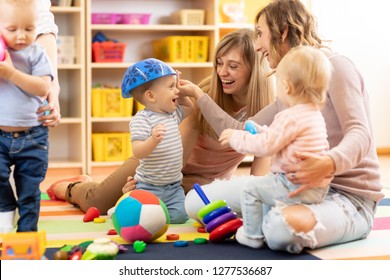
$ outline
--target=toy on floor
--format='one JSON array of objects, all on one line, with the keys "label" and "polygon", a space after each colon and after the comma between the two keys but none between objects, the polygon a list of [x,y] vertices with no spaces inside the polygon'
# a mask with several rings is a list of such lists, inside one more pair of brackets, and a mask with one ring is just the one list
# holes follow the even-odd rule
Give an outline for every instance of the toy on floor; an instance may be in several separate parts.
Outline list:
[{"label": "toy on floor", "polygon": [[130,243],[137,241],[137,240],[147,242],[153,241],[164,234],[168,229],[170,221],[169,215],[165,205],[157,196],[150,192],[143,190],[133,190],[123,195],[117,202],[114,210],[112,214],[112,220],[114,227],[119,235],[126,241]]},{"label": "toy on floor", "polygon": [[83,220],[85,222],[89,222],[94,221],[95,218],[99,218],[100,217],[100,213],[98,209],[95,207],[90,207],[85,214]]},{"label": "toy on floor", "polygon": [[133,248],[136,253],[140,253],[144,252],[144,251],[146,247],[146,243],[143,241],[138,240],[133,243]]},{"label": "toy on floor", "polygon": [[111,241],[111,239],[107,238],[97,238],[87,247],[81,258],[81,260],[114,260],[116,257],[119,251],[117,244]]},{"label": "toy on floor", "polygon": [[199,184],[195,184],[194,188],[197,193],[205,204],[205,206],[199,210],[198,214],[198,218],[206,225],[206,231],[210,233],[209,238],[210,242],[218,242],[222,241],[231,237],[235,234],[237,230],[243,223],[241,219],[237,218],[237,214],[230,209],[227,205],[226,201],[222,200],[211,202],[203,191]]},{"label": "toy on floor", "polygon": [[0,61],[4,61],[6,56],[6,48],[7,50],[5,42],[2,36],[1,35],[0,33]]},{"label": "toy on floor", "polygon": [[38,232],[28,232],[12,233],[4,234],[2,237],[2,253],[1,260],[41,260],[44,256],[46,245],[46,234],[43,230]]}]

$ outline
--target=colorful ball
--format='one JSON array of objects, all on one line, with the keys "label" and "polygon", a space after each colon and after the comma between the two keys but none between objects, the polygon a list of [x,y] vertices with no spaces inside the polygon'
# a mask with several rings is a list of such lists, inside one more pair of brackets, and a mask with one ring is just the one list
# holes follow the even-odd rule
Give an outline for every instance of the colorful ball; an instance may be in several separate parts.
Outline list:
[{"label": "colorful ball", "polygon": [[157,196],[150,192],[143,190],[134,190],[124,194],[117,202],[112,217],[112,221],[115,228],[119,235],[127,242],[132,243],[138,240],[140,241],[149,242],[154,240],[163,235],[167,231],[170,221],[168,211],[165,205]]}]

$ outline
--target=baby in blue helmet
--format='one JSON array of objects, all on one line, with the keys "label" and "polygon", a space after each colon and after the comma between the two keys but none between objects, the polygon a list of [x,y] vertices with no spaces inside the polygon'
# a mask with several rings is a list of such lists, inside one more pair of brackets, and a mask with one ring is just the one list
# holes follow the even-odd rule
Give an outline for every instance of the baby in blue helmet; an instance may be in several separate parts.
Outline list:
[{"label": "baby in blue helmet", "polygon": [[127,98],[133,98],[146,107],[142,110],[137,112],[130,122],[130,132],[133,154],[140,162],[134,178],[137,182],[135,188],[149,191],[155,194],[166,204],[170,217],[171,223],[185,223],[188,219],[184,206],[185,193],[181,185],[182,178],[183,150],[179,126],[182,120],[192,112],[193,108],[192,101],[187,97],[178,96],[179,91],[177,87],[178,78],[176,73],[170,66],[157,59],[149,58],[138,62],[128,68],[122,80],[122,97]]}]

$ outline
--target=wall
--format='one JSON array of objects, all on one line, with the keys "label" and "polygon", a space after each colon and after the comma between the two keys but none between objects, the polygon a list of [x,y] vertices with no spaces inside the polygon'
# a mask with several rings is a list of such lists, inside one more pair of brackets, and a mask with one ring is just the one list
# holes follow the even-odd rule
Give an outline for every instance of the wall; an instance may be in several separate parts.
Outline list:
[{"label": "wall", "polygon": [[311,0],[310,8],[316,16],[318,20],[318,26],[320,35],[325,39],[332,40],[332,49],[351,58],[359,68],[363,75],[370,95],[371,103],[371,112],[377,148],[390,148],[390,131],[389,127],[390,115],[390,53],[389,49],[390,41],[390,34],[389,30],[390,22],[390,4],[388,1],[378,0],[364,1],[360,0]]}]

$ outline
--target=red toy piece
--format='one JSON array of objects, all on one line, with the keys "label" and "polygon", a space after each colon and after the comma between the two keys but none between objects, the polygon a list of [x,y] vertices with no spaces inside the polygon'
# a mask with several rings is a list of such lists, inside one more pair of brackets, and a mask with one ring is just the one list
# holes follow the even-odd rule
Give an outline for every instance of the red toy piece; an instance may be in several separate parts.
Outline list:
[{"label": "red toy piece", "polygon": [[181,237],[177,234],[167,234],[166,236],[166,240],[179,240],[180,238]]},{"label": "red toy piece", "polygon": [[83,219],[84,222],[89,222],[94,221],[94,219],[99,217],[100,215],[100,214],[99,210],[95,207],[90,207],[87,211]]},{"label": "red toy piece", "polygon": [[109,232],[108,230],[107,235],[118,235],[118,234],[115,229],[109,229]]}]

